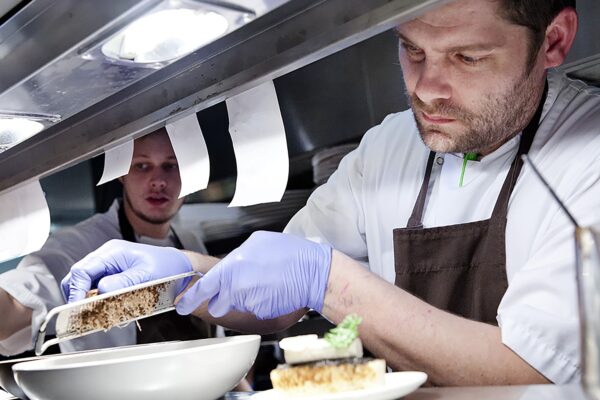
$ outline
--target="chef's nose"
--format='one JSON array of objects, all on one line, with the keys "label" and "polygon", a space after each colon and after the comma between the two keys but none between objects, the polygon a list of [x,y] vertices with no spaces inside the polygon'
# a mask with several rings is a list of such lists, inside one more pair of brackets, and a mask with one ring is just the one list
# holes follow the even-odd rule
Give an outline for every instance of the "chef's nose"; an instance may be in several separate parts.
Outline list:
[{"label": "chef's nose", "polygon": [[154,190],[160,190],[164,189],[167,185],[167,181],[162,173],[157,173],[152,176],[150,184],[151,184],[151,188]]},{"label": "chef's nose", "polygon": [[448,74],[449,70],[441,62],[425,60],[422,64],[416,84],[414,93],[420,100],[427,104],[431,104],[437,100],[446,100],[450,98],[451,94],[451,87]]}]

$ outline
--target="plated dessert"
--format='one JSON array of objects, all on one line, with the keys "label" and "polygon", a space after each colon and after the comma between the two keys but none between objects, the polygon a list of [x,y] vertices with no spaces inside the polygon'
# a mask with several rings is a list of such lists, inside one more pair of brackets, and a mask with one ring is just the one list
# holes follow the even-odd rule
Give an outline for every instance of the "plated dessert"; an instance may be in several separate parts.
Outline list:
[{"label": "plated dessert", "polygon": [[279,366],[271,372],[270,376],[274,389],[283,393],[287,396],[301,397],[325,393],[335,393],[370,388],[385,385],[386,364],[384,359],[363,358],[363,347],[358,335],[358,326],[362,319],[355,315],[350,315],[335,328],[329,331],[324,338],[320,338],[316,335],[305,335],[286,338],[280,341],[280,347],[283,351],[286,363]]}]

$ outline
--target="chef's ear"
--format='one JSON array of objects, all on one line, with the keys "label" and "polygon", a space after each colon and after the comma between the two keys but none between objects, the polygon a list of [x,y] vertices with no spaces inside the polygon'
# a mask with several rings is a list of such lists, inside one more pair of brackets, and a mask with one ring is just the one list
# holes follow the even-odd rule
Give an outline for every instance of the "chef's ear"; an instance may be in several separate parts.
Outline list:
[{"label": "chef's ear", "polygon": [[545,68],[555,67],[561,65],[565,59],[573,43],[578,27],[578,17],[575,9],[569,7],[562,10],[554,19],[547,28],[543,48],[544,52]]},{"label": "chef's ear", "polygon": [[122,176],[118,178],[119,182],[122,184],[124,184],[124,176]]}]

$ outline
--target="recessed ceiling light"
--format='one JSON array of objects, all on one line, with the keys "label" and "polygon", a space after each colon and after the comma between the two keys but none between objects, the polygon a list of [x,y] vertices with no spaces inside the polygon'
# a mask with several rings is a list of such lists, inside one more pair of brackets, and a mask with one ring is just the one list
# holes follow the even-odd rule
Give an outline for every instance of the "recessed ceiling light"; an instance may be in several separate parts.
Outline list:
[{"label": "recessed ceiling light", "polygon": [[229,24],[226,18],[217,12],[211,11],[187,9],[169,9],[159,11],[143,17],[135,21],[121,32],[112,38],[102,46],[102,53],[111,58],[139,63],[155,63],[168,61],[179,57],[191,52],[196,49],[222,35],[227,31]]},{"label": "recessed ceiling light", "polygon": [[23,118],[0,118],[0,152],[4,151],[18,143],[40,132],[45,127],[42,123]]}]

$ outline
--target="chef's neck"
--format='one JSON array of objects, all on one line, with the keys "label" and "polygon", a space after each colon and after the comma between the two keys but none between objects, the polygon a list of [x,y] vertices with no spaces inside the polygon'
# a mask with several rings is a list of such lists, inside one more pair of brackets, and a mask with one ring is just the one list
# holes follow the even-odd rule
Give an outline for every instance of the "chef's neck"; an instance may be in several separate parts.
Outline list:
[{"label": "chef's neck", "polygon": [[483,150],[477,152],[472,154],[476,154],[476,159],[480,160],[481,159],[486,156],[492,153],[509,141],[522,132],[522,130],[517,130],[519,131],[514,132],[491,146]]},{"label": "chef's neck", "polygon": [[145,218],[141,217],[132,209],[127,200],[124,200],[123,204],[125,215],[131,226],[136,234],[156,239],[163,239],[168,236],[170,229],[170,220],[163,223],[153,223],[146,220]]}]

